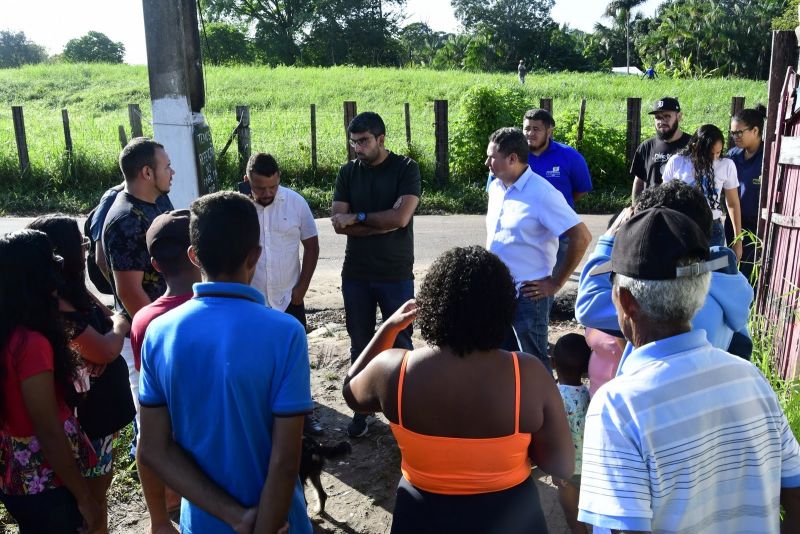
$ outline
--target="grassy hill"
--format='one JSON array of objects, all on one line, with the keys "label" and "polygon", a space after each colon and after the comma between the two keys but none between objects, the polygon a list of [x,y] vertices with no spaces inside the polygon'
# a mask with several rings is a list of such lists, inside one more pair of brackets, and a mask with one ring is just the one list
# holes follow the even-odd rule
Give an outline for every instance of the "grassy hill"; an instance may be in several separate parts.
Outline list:
[{"label": "grassy hill", "polygon": [[[250,105],[253,151],[271,151],[277,158],[291,184],[303,189],[315,207],[327,206],[336,170],[346,158],[342,105],[344,100],[356,100],[359,111],[372,110],[382,114],[388,126],[387,146],[396,152],[406,153],[403,103],[410,103],[412,123],[412,155],[420,161],[426,185],[432,180],[434,149],[433,126],[433,99],[449,99],[451,123],[459,118],[459,97],[474,85],[519,87],[515,74],[487,74],[456,71],[405,70],[344,67],[328,68],[211,67],[206,70],[206,118],[212,129],[215,146],[219,152],[235,126],[235,105]],[[142,109],[145,135],[151,135],[148,79],[145,66],[60,64],[0,70],[0,212],[25,212],[58,209],[74,212],[85,211],[93,205],[105,187],[120,180],[115,161],[119,150],[118,125],[124,125],[129,134],[127,103],[138,103]],[[534,107],[541,97],[553,98],[555,117],[578,112],[580,98],[587,98],[587,120],[625,130],[627,96],[643,97],[643,137],[653,132],[646,112],[651,102],[667,94],[680,96],[688,131],[708,121],[727,129],[731,96],[744,96],[748,105],[766,99],[766,83],[746,80],[644,80],[601,74],[530,74],[525,88]],[[464,183],[457,192],[427,189],[424,205],[431,209],[470,210],[480,203],[480,190],[470,191],[469,202],[462,201]],[[23,105],[32,169],[26,176],[19,175],[10,106]],[[311,170],[309,104],[317,105],[318,149],[319,170],[315,176]],[[76,157],[71,163],[65,156],[60,109],[68,108]],[[223,182],[230,184],[239,179],[234,149],[219,162]],[[483,176],[474,176],[466,181],[483,182]]]}]

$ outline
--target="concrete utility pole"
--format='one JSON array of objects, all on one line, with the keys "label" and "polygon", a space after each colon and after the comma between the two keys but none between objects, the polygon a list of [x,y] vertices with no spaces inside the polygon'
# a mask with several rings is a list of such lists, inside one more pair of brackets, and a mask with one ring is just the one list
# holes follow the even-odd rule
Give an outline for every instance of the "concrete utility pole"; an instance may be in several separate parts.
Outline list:
[{"label": "concrete utility pole", "polygon": [[209,128],[200,112],[205,102],[196,7],[195,0],[143,0],[143,6],[154,135],[155,140],[163,144],[170,157],[175,174],[170,197],[176,208],[184,208],[199,195],[215,191],[217,187],[217,175],[215,157]]}]

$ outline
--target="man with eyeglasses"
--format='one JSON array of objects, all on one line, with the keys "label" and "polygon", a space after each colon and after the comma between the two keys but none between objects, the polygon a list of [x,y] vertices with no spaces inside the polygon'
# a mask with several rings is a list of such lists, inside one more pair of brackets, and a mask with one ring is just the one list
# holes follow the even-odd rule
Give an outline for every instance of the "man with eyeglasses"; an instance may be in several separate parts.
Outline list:
[{"label": "man with eyeglasses", "polygon": [[637,196],[646,188],[661,184],[663,169],[670,157],[678,152],[688,144],[691,136],[679,128],[682,117],[681,107],[677,98],[665,97],[657,101],[649,114],[654,116],[655,129],[657,135],[642,142],[636,151],[632,162],[630,173],[633,177],[632,204],[635,204]]},{"label": "man with eyeglasses", "polygon": [[[376,308],[379,307],[383,318],[387,318],[414,295],[413,274],[414,247],[413,242],[413,217],[421,192],[421,179],[418,164],[410,158],[393,153],[385,147],[385,124],[379,115],[373,112],[365,112],[356,116],[348,126],[349,143],[355,150],[356,158],[341,167],[336,179],[331,218],[335,233],[348,236],[342,273],[342,287],[347,329],[351,342],[351,361],[355,361],[374,335],[376,322]],[[360,437],[366,434],[368,427],[367,414],[355,414],[348,428],[350,437]],[[411,325],[397,337],[395,347],[411,349]]]}]

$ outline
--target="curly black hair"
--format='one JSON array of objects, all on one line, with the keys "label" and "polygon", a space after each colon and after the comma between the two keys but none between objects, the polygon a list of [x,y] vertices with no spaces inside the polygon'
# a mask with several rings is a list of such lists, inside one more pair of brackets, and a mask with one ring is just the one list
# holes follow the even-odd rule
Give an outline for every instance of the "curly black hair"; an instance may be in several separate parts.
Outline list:
[{"label": "curly black hair", "polygon": [[[59,265],[48,237],[43,232],[27,229],[0,236],[0,358],[13,358],[19,347],[9,344],[18,327],[41,333],[49,342],[53,350],[54,380],[61,387],[68,405],[74,406],[78,400],[73,381],[78,363],[78,356],[69,348],[65,328],[62,322],[55,291],[62,282]],[[7,365],[1,364],[0,369],[0,382],[3,378],[2,374]],[[0,405],[0,421],[5,407]]]},{"label": "curly black hair", "polygon": [[430,345],[448,348],[460,356],[475,351],[496,349],[503,343],[512,323],[516,302],[516,291],[509,269],[496,255],[478,246],[453,248],[441,255],[433,264],[425,277],[417,298],[417,319],[423,339]]},{"label": "curly black hair", "polygon": [[698,188],[687,184],[680,180],[672,180],[646,189],[637,198],[635,208],[636,212],[660,206],[672,209],[689,216],[700,228],[709,239],[712,233],[713,215],[703,194]]},{"label": "curly black hair", "polygon": [[720,207],[719,197],[716,189],[713,165],[714,159],[712,152],[714,146],[717,142],[724,146],[724,137],[720,129],[712,124],[706,124],[699,127],[686,146],[680,153],[691,160],[695,174],[695,182],[705,196],[711,209],[716,209]]}]

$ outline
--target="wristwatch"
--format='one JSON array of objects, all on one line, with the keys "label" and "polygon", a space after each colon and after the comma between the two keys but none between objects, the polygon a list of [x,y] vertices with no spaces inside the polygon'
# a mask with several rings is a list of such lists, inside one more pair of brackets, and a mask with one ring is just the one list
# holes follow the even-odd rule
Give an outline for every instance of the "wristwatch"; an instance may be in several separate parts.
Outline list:
[{"label": "wristwatch", "polygon": [[366,219],[366,213],[364,212],[358,212],[356,215],[356,222],[361,223],[363,223]]}]

